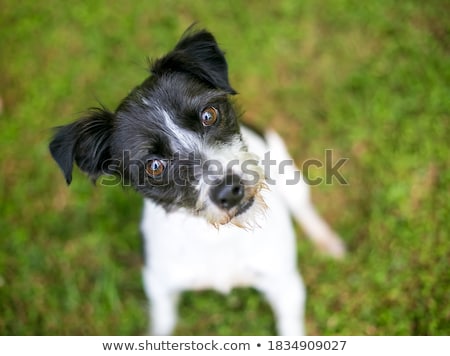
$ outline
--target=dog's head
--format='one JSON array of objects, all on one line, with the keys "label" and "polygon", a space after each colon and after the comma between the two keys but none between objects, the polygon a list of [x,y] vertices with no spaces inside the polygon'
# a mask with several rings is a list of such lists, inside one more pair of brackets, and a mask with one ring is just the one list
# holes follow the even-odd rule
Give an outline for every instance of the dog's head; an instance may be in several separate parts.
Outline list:
[{"label": "dog's head", "polygon": [[113,113],[103,108],[91,110],[86,116],[67,126],[59,127],[50,145],[51,154],[61,168],[69,185],[72,178],[73,161],[95,181],[103,174],[114,175],[120,178],[123,184],[132,186],[145,197],[152,200],[169,211],[184,209],[193,214],[202,216],[216,226],[230,222],[240,226],[252,225],[252,217],[265,207],[260,191],[264,184],[264,176],[257,157],[249,153],[241,135],[237,112],[230,98],[237,92],[229,84],[227,63],[212,34],[206,31],[187,32],[172,51],[152,64],[151,75],[125,98]]}]

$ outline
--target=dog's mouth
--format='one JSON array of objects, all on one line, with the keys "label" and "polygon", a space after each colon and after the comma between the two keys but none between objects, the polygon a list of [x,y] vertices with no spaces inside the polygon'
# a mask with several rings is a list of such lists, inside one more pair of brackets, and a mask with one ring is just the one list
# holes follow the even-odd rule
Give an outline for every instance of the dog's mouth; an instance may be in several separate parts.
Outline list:
[{"label": "dog's mouth", "polygon": [[255,200],[253,196],[252,198],[251,198],[239,206],[235,214],[235,218],[236,217],[244,213],[249,210],[252,206]]},{"label": "dog's mouth", "polygon": [[224,223],[230,223],[238,227],[251,230],[259,226],[261,221],[260,218],[264,218],[267,207],[262,195],[258,191],[258,193],[252,196],[247,200],[237,207],[235,208],[234,213],[228,214],[228,220]]},{"label": "dog's mouth", "polygon": [[264,217],[267,206],[262,195],[259,191],[261,187],[253,194],[246,196],[240,204],[228,210],[222,209],[212,203],[204,206],[200,209],[195,210],[195,214],[199,216],[203,216],[210,224],[217,228],[224,225],[231,224],[244,229],[252,229],[259,226],[259,218]]}]

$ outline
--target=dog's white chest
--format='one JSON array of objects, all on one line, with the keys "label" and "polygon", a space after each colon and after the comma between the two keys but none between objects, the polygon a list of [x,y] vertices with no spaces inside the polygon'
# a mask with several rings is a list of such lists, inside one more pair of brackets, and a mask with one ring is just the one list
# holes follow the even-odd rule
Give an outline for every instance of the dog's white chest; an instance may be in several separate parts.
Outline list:
[{"label": "dog's white chest", "polygon": [[261,218],[259,222],[260,227],[250,231],[230,225],[222,226],[217,229],[203,219],[183,212],[167,213],[160,207],[148,200],[145,201],[144,215],[141,228],[145,238],[146,264],[149,269],[169,286],[177,290],[196,289],[214,289],[224,293],[229,292],[233,287],[254,285],[268,273],[273,273],[274,270],[296,268],[290,265],[295,259],[295,240],[288,213],[285,208],[272,192],[267,192],[265,198],[271,207],[266,216]]}]

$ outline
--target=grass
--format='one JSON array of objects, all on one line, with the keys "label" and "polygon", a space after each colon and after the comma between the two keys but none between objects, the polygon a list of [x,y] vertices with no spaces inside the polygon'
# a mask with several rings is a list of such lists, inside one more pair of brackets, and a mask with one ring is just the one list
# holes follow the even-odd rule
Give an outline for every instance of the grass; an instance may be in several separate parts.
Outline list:
[{"label": "grass", "polygon": [[[52,127],[73,121],[83,110],[100,102],[112,109],[146,74],[146,57],[157,57],[171,49],[184,29],[195,21],[213,31],[228,55],[232,85],[240,92],[238,101],[246,109],[246,120],[261,127],[271,125],[285,137],[298,163],[310,158],[322,159],[325,149],[331,148],[335,158],[350,158],[341,171],[349,183],[314,186],[312,195],[321,212],[349,245],[349,255],[343,262],[336,262],[317,253],[299,230],[298,251],[299,263],[308,289],[307,330],[311,335],[450,335],[450,268],[449,142],[450,96],[450,21],[447,1],[339,1],[287,0],[265,4],[261,2],[155,1],[75,2],[2,0],[0,19],[0,95],[2,106],[0,117],[0,335],[138,335],[146,333],[146,301],[140,281],[141,256],[138,227],[142,202],[134,192],[115,188],[95,187],[77,171],[69,189],[47,150]],[[184,294],[177,334],[267,335],[275,332],[270,308],[255,291],[244,288],[224,297],[211,291]],[[325,175],[319,168],[311,174]]]}]

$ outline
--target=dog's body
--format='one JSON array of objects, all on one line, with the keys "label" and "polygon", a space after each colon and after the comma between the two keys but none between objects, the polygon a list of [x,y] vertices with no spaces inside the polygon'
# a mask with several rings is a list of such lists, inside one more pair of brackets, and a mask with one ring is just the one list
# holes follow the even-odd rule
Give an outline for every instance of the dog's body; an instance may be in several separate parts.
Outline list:
[{"label": "dog's body", "polygon": [[[304,312],[305,290],[296,262],[296,238],[291,216],[296,218],[319,246],[335,257],[341,257],[344,250],[341,242],[316,213],[310,201],[308,185],[301,181],[294,186],[283,184],[292,178],[296,170],[293,166],[291,171],[286,171],[281,175],[275,168],[270,176],[280,183],[263,192],[268,209],[258,221],[258,228],[248,230],[229,224],[216,229],[202,218],[183,211],[168,213],[153,201],[146,199],[141,228],[145,240],[145,254],[147,261],[143,271],[144,286],[151,303],[150,315],[152,320],[151,334],[162,335],[170,334],[175,326],[177,317],[177,300],[182,291],[191,290],[214,289],[225,294],[235,287],[253,286],[263,294],[272,307],[277,323],[277,330],[280,335],[304,335],[303,316]],[[269,132],[265,139],[243,127],[242,132],[251,152],[264,156],[268,151],[277,162],[286,161],[290,159],[280,138],[273,132]]]},{"label": "dog's body", "polygon": [[[295,236],[291,215],[297,220],[315,243],[337,258],[344,254],[343,244],[316,213],[310,201],[308,185],[300,177],[281,139],[271,130],[263,138],[238,123],[238,115],[229,96],[236,93],[229,83],[226,61],[213,36],[205,30],[185,35],[173,51],[153,64],[152,75],[126,97],[114,113],[102,109],[93,111],[86,117],[70,125],[60,128],[50,146],[52,154],[70,184],[73,160],[94,179],[105,173],[116,175],[125,183],[131,185],[146,198],[141,228],[144,236],[146,261],[143,271],[144,285],[151,304],[152,334],[170,334],[175,326],[178,295],[184,290],[212,288],[224,293],[237,286],[253,286],[264,294],[274,311],[279,334],[304,334],[303,312],[305,297],[304,286],[297,270]],[[263,166],[261,160],[269,151],[271,159]]]}]

